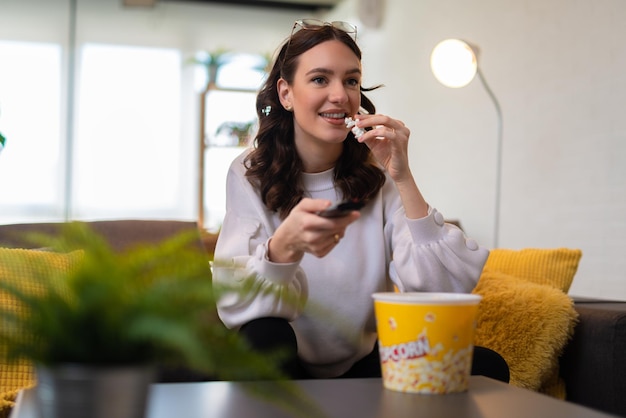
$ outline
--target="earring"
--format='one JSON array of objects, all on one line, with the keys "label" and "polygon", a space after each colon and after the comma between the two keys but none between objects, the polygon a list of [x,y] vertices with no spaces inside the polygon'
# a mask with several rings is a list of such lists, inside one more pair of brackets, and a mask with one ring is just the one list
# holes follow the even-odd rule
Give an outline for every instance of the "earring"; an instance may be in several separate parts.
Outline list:
[{"label": "earring", "polygon": [[290,112],[292,111],[292,107],[291,105],[287,105],[286,107],[285,105],[285,111],[286,109],[289,113]]}]

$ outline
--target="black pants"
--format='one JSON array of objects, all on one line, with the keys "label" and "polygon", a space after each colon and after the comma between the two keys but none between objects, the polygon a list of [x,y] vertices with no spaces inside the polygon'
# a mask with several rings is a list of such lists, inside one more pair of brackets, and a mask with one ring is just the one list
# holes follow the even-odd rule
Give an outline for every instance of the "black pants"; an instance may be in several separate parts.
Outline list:
[{"label": "black pants", "polygon": [[[241,327],[240,332],[252,347],[259,352],[268,352],[279,349],[287,350],[287,354],[280,368],[287,377],[294,379],[308,379],[313,378],[302,366],[297,355],[297,343],[294,331],[285,319],[275,318],[261,318],[249,322]],[[509,383],[509,369],[507,363],[499,354],[492,350],[484,347],[474,347],[471,375],[481,375]],[[344,374],[338,378],[381,377],[381,372],[378,346],[376,343],[371,353],[357,362]]]}]

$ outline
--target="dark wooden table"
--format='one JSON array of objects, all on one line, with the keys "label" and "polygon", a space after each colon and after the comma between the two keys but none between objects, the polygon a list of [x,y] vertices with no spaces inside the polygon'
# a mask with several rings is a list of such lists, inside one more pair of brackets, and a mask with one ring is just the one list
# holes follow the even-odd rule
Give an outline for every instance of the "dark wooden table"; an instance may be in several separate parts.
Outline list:
[{"label": "dark wooden table", "polygon": [[[612,416],[530,391],[518,388],[481,376],[472,376],[468,392],[446,395],[429,395],[405,394],[384,389],[380,379],[352,379],[306,380],[296,382],[311,398],[319,404],[329,418],[401,418],[405,417],[462,418],[560,418],[599,418]],[[246,389],[246,382],[208,382],[204,383],[178,383],[156,384],[152,387],[147,418],[279,418],[297,416],[288,414],[274,405],[251,396]],[[21,393],[20,399],[10,418],[37,418],[32,389]]]}]

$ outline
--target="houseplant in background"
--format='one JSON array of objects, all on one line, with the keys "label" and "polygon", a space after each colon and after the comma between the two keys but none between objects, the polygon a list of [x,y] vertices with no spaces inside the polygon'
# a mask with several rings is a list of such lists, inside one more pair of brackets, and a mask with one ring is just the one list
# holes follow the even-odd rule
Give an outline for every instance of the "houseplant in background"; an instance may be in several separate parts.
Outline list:
[{"label": "houseplant in background", "polygon": [[6,142],[6,138],[2,135],[2,132],[0,132],[0,153],[1,153],[4,147]]},{"label": "houseplant in background", "polygon": [[216,130],[216,135],[225,134],[231,139],[231,143],[228,145],[232,145],[240,147],[244,147],[248,145],[256,120],[244,122],[236,121],[227,121],[222,123]]},{"label": "houseplant in background", "polygon": [[144,416],[147,397],[158,366],[184,367],[226,380],[247,378],[272,380],[273,384],[255,387],[258,395],[266,395],[284,407],[303,415],[315,416],[317,409],[276,371],[274,358],[262,357],[249,350],[237,334],[224,328],[215,312],[215,301],[222,293],[240,290],[214,287],[211,283],[209,263],[204,251],[192,242],[198,238],[194,234],[184,233],[152,246],[142,245],[117,253],[98,235],[80,221],[66,224],[61,234],[55,236],[37,235],[32,238],[46,250],[0,249],[0,360],[26,361],[35,366],[37,382],[35,389],[43,418],[106,417],[139,418]]},{"label": "houseplant in background", "polygon": [[221,66],[227,63],[230,59],[228,50],[224,48],[219,48],[211,52],[201,51],[188,61],[191,63],[202,66],[206,69],[206,89],[210,86],[216,87],[218,72]]}]

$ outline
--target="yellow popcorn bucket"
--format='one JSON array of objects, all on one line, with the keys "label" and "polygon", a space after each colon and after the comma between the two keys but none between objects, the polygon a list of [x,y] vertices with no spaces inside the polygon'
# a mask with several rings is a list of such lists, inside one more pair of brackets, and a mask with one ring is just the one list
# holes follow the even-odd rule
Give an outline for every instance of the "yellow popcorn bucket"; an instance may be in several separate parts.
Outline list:
[{"label": "yellow popcorn bucket", "polygon": [[428,394],[443,394],[467,391],[471,368],[476,315],[481,296],[472,294],[448,293],[427,293],[409,292],[405,293],[383,292],[373,294],[375,312],[379,342],[379,347],[384,387],[395,391]]}]

